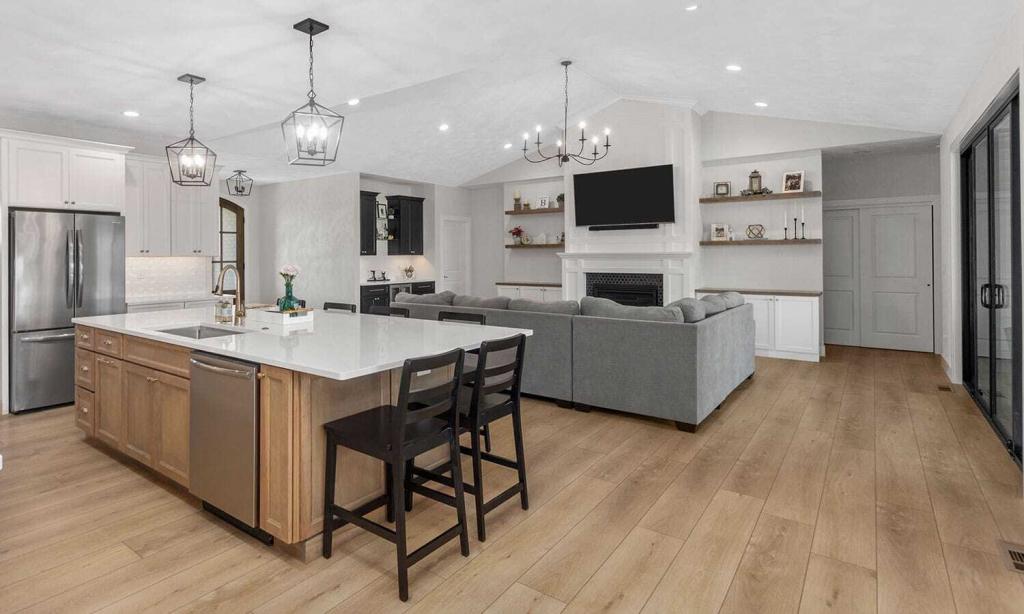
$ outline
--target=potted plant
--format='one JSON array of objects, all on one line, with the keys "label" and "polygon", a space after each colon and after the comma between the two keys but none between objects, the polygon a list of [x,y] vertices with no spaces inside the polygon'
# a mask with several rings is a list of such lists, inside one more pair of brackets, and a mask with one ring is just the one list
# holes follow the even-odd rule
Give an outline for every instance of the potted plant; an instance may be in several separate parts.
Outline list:
[{"label": "potted plant", "polygon": [[522,244],[522,240],[525,233],[521,226],[516,226],[508,231],[512,236],[514,245],[518,245]]},{"label": "potted plant", "polygon": [[559,208],[564,208],[564,201],[565,197],[564,193],[561,193],[556,196],[556,201],[558,209]]}]

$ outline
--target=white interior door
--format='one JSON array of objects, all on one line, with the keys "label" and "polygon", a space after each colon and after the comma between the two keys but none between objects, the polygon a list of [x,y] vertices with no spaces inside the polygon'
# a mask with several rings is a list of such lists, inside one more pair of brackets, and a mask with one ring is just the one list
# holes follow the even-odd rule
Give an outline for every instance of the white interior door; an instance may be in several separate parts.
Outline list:
[{"label": "white interior door", "polygon": [[860,273],[859,210],[854,209],[826,210],[823,215],[824,277],[823,281],[824,321],[824,336],[826,344],[848,345],[860,345]]},{"label": "white interior door", "polygon": [[861,346],[877,348],[933,352],[933,295],[932,210],[928,205],[909,205],[860,208]]},{"label": "white interior door", "polygon": [[451,216],[442,217],[440,239],[441,269],[441,276],[438,291],[449,290],[457,294],[469,294],[470,264],[470,242],[471,222],[470,218]]}]

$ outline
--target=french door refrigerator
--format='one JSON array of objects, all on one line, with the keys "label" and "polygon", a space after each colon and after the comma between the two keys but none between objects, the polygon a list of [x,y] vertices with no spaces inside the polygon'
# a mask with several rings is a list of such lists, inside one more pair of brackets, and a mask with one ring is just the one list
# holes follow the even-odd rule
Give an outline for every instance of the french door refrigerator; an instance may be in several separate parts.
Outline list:
[{"label": "french door refrigerator", "polygon": [[10,410],[16,412],[71,403],[74,397],[74,354],[75,340],[72,317],[105,315],[125,312],[125,272],[124,217],[113,214],[11,209],[9,213],[9,354]]}]

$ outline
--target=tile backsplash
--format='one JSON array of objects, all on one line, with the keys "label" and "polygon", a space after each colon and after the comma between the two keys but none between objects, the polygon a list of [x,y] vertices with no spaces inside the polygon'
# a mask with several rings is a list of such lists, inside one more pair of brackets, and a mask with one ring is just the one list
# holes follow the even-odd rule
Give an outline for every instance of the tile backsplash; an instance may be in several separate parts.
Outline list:
[{"label": "tile backsplash", "polygon": [[136,258],[128,257],[126,261],[125,289],[127,298],[166,296],[190,296],[210,293],[212,288],[212,267],[210,258],[202,257],[158,257]]}]

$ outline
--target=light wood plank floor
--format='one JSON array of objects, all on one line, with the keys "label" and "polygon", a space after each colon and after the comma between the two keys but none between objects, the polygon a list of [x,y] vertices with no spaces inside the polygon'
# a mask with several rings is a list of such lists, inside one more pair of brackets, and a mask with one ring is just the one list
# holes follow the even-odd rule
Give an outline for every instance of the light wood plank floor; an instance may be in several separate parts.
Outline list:
[{"label": "light wood plank floor", "polygon": [[[0,475],[0,611],[63,612],[562,612],[1024,612],[1024,576],[1007,572],[997,554],[996,539],[1024,542],[1021,474],[961,389],[939,390],[947,383],[935,356],[832,346],[821,364],[758,359],[758,372],[695,435],[678,432],[670,424],[607,412],[579,413],[534,400],[525,401],[525,424],[532,508],[523,512],[513,500],[488,516],[488,542],[471,544],[471,558],[460,557],[455,542],[413,568],[410,603],[398,602],[392,545],[351,527],[337,534],[334,559],[301,564],[257,543],[198,510],[195,501],[167,483],[85,441],[72,424],[70,408],[0,419],[0,444],[5,466]],[[453,521],[452,510],[418,498],[410,529],[418,546]],[[497,491],[513,482],[511,471],[488,469],[488,490]],[[508,424],[494,432],[498,452],[512,452]]]}]

